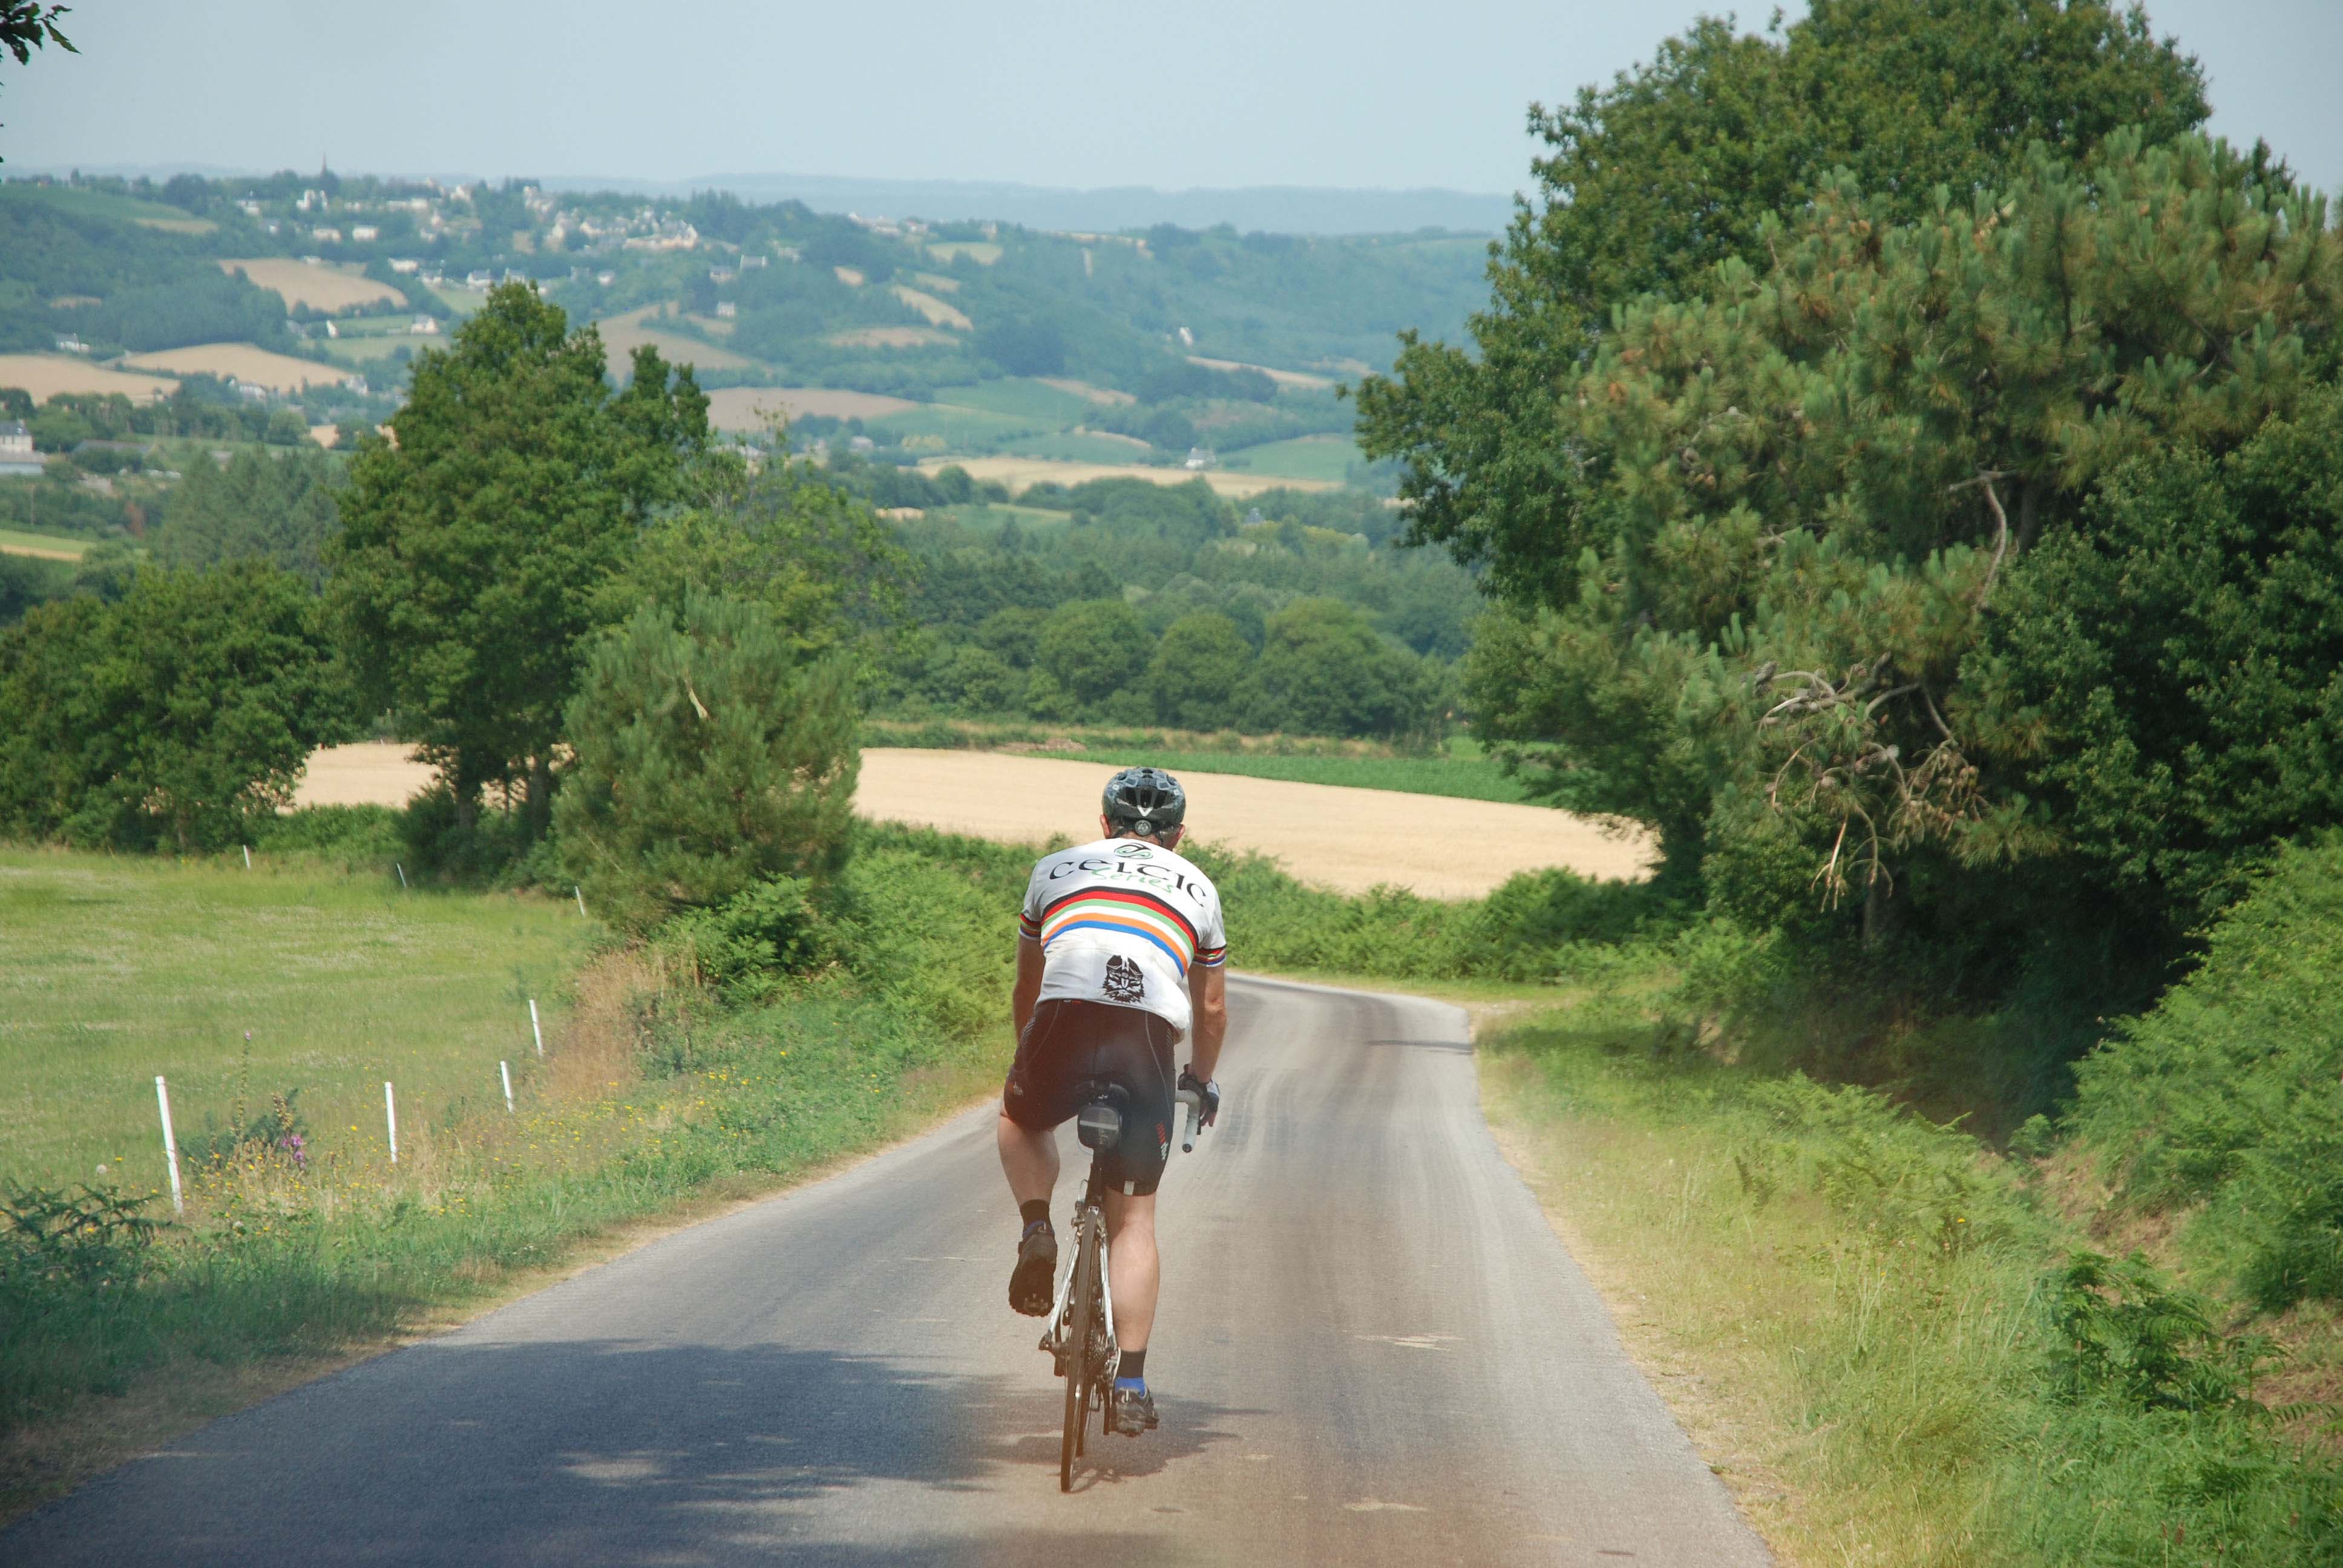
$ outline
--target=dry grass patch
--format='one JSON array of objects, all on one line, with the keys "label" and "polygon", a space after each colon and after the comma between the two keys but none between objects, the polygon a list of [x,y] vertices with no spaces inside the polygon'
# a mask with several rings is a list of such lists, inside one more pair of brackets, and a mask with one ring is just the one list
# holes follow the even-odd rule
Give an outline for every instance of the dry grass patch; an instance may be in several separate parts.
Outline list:
[{"label": "dry grass patch", "polygon": [[712,426],[727,430],[753,431],[764,429],[776,416],[789,418],[809,416],[844,419],[873,419],[920,407],[918,403],[888,396],[840,389],[799,387],[729,387],[709,392],[709,418]]},{"label": "dry grass patch", "polygon": [[221,260],[216,264],[228,274],[240,273],[256,286],[277,294],[290,308],[304,306],[322,313],[335,314],[380,303],[403,306],[406,297],[388,286],[366,276],[356,266],[312,265],[290,256]]},{"label": "dry grass patch", "polygon": [[85,357],[65,355],[0,354],[0,387],[22,389],[38,405],[59,394],[124,395],[136,404],[168,397],[177,390],[178,381],[169,377],[129,373],[93,363]]},{"label": "dry grass patch", "polygon": [[1188,357],[1191,362],[1205,367],[1230,372],[1250,370],[1267,376],[1281,387],[1324,389],[1334,385],[1332,379],[1325,377],[1274,368],[1264,366],[1192,355]]},{"label": "dry grass patch", "polygon": [[343,367],[273,353],[248,343],[217,343],[127,356],[120,363],[127,367],[190,375],[207,374],[266,387],[283,393],[292,393],[311,386],[333,386],[350,380],[351,373]]}]

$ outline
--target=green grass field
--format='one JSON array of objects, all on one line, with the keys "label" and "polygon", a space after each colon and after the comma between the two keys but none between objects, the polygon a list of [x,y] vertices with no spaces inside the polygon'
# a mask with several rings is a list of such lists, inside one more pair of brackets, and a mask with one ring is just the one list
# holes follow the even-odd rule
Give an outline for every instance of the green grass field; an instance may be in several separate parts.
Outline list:
[{"label": "green grass field", "polygon": [[929,518],[946,519],[972,529],[997,530],[1013,519],[1022,530],[1063,527],[1069,522],[1070,513],[999,502],[991,502],[929,509]]},{"label": "green grass field", "polygon": [[109,192],[80,187],[11,181],[0,188],[0,200],[43,204],[70,215],[126,221],[166,231],[190,234],[210,234],[218,227],[213,221],[196,217],[177,207]]},{"label": "green grass field", "polygon": [[1026,378],[1007,378],[969,386],[941,388],[933,395],[937,403],[1012,416],[1046,427],[1060,427],[1081,422],[1093,406],[1084,397]]},{"label": "green grass field", "polygon": [[1145,462],[1155,454],[1150,447],[1104,434],[1067,431],[1011,439],[1003,443],[1014,455],[1056,460],[1121,465]]},{"label": "green grass field", "polygon": [[1528,801],[1517,780],[1506,777],[1497,763],[1487,759],[1314,757],[1203,751],[1155,751],[1111,747],[1084,751],[1082,760],[1118,766],[1152,765],[1176,772],[1219,773],[1254,778],[1513,803]]},{"label": "green grass field", "polygon": [[963,254],[980,265],[989,266],[998,262],[1003,253],[1003,246],[994,242],[952,241],[931,243],[928,247],[930,254],[948,263]]},{"label": "green grass field", "polygon": [[598,933],[568,905],[503,895],[400,892],[396,882],[307,864],[184,862],[0,848],[0,1177],[53,1184],[97,1180],[96,1167],[140,1191],[166,1184],[153,1079],[166,1075],[181,1140],[227,1121],[237,1093],[245,1031],[251,1031],[250,1091],[262,1106],[268,1092],[297,1086],[318,1150],[374,1151],[383,1142],[383,1081],[397,1083],[403,1125],[421,1127],[497,1097],[499,1057],[525,1076],[531,1047],[526,1000],[536,994],[551,1027],[562,985]]},{"label": "green grass field", "polygon": [[87,551],[93,542],[88,539],[0,528],[0,553],[53,556],[61,552],[77,558]]},{"label": "green grass field", "polygon": [[957,451],[978,446],[988,448],[1004,438],[1038,433],[1032,418],[945,405],[928,405],[865,422],[868,429],[895,439],[921,437],[937,437]]},{"label": "green grass field", "polygon": [[1298,437],[1236,450],[1221,457],[1220,467],[1225,470],[1292,478],[1343,482],[1351,466],[1363,460],[1357,446],[1345,437],[1322,435]]}]

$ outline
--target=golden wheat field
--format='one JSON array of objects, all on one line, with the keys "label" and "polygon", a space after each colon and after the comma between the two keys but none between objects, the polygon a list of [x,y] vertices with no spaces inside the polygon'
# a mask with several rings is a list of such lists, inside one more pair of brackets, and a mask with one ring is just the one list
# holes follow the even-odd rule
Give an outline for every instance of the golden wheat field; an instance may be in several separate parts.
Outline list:
[{"label": "golden wheat field", "polygon": [[709,370],[730,370],[752,367],[752,361],[728,349],[710,346],[646,324],[665,307],[654,306],[597,321],[595,325],[604,343],[609,372],[613,377],[623,381],[630,373],[632,354],[637,347],[649,344],[670,365],[689,364]]},{"label": "golden wheat field", "polygon": [[122,394],[136,403],[169,397],[177,387],[177,382],[170,377],[126,373],[73,355],[0,354],[0,387],[25,390],[37,405],[58,394]]},{"label": "golden wheat field", "polygon": [[[1561,866],[1597,879],[1639,879],[1648,874],[1654,849],[1648,836],[1599,820],[1544,808],[1189,771],[1182,776],[1190,796],[1189,821],[1201,840],[1272,856],[1305,882],[1353,893],[1390,883],[1443,900],[1483,896],[1517,872]],[[865,819],[900,822],[1007,842],[1040,843],[1057,834],[1079,840],[1096,835],[1099,792],[1111,769],[1103,764],[972,751],[875,748],[863,750],[856,809]],[[315,753],[296,803],[402,805],[429,783],[430,772],[395,744],[360,743]]]},{"label": "golden wheat field", "polygon": [[303,306],[329,314],[385,303],[396,306],[403,304],[403,295],[387,285],[366,277],[357,269],[322,263],[312,265],[290,256],[220,260],[217,265],[226,273],[241,273],[256,286],[277,293],[289,307]]},{"label": "golden wheat field", "polygon": [[973,322],[964,312],[929,293],[901,285],[894,285],[891,291],[898,298],[924,317],[932,327],[951,328],[961,331],[973,330]]},{"label": "golden wheat field", "polygon": [[292,392],[311,385],[334,385],[348,379],[354,373],[347,368],[274,353],[247,343],[216,343],[126,356],[119,363],[126,367],[175,372],[184,375],[207,374],[266,387],[280,392]]}]

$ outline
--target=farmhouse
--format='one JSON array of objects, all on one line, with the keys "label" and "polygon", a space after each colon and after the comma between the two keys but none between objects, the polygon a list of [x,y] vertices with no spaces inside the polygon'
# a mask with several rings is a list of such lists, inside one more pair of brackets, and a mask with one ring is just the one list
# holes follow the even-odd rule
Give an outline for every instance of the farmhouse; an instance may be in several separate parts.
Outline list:
[{"label": "farmhouse", "polygon": [[31,436],[26,426],[21,421],[0,422],[0,477],[39,477],[45,472],[45,463],[35,452]]},{"label": "farmhouse", "polygon": [[375,241],[378,238],[379,231],[375,225],[354,226],[350,232],[353,241],[363,243]]}]

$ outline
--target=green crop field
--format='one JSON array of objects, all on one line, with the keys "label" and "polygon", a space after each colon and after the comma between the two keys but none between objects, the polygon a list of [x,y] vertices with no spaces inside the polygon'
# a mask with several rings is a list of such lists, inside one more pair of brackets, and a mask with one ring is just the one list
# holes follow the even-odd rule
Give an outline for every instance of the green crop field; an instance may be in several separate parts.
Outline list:
[{"label": "green crop field", "polygon": [[0,528],[0,554],[13,554],[55,558],[61,556],[78,558],[89,548],[93,541],[87,539]]},{"label": "green crop field", "polygon": [[1517,780],[1507,777],[1497,762],[1482,757],[1374,758],[1302,756],[1209,751],[1162,751],[1119,748],[1095,748],[1083,751],[1081,759],[1112,766],[1156,765],[1176,773],[1219,773],[1262,779],[1523,804],[1529,799]]},{"label": "green crop field", "polygon": [[1095,407],[1088,398],[1026,378],[1006,378],[996,381],[939,389],[934,395],[935,402],[1018,417],[1041,426],[1061,428],[1081,421]]},{"label": "green crop field", "polygon": [[1342,482],[1353,464],[1362,461],[1362,453],[1348,437],[1318,434],[1232,451],[1222,457],[1219,466],[1225,470],[1293,478]]},{"label": "green crop field", "polygon": [[43,204],[72,216],[128,221],[156,229],[186,234],[210,234],[218,227],[214,222],[194,216],[180,208],[112,192],[67,186],[11,181],[0,188],[0,200]]},{"label": "green crop field", "polygon": [[374,1156],[384,1143],[383,1081],[397,1083],[402,1128],[422,1129],[499,1099],[498,1059],[525,1078],[531,1052],[527,999],[537,996],[551,1027],[564,982],[598,933],[569,905],[508,896],[400,891],[396,879],[305,863],[187,862],[0,848],[0,1178],[45,1182],[116,1181],[139,1191],[166,1185],[154,1078],[166,1075],[181,1141],[230,1119],[250,1031],[250,1091],[261,1110],[269,1092],[297,1087],[314,1150]]},{"label": "green crop field", "polygon": [[1066,461],[1112,464],[1143,463],[1155,454],[1144,444],[1103,434],[1069,431],[1013,438],[1007,443],[1015,455]]},{"label": "green crop field", "polygon": [[924,437],[936,437],[958,450],[978,443],[988,445],[1007,437],[1035,433],[1035,422],[1031,418],[946,405],[927,405],[866,422],[866,428],[899,439]]},{"label": "green crop field", "polygon": [[1071,520],[1069,513],[999,502],[992,502],[929,509],[929,518],[948,520],[968,528],[997,530],[1013,519],[1020,528],[1029,533],[1036,529],[1063,527]]}]

